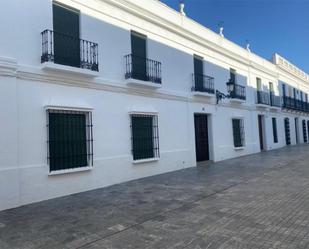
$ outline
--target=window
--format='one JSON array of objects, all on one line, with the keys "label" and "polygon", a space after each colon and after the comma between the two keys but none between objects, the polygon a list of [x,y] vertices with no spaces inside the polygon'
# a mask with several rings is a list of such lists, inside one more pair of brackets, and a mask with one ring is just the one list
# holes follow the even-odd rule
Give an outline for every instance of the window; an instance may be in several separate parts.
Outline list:
[{"label": "window", "polygon": [[204,85],[204,79],[203,62],[203,58],[196,55],[194,55],[194,75],[195,89],[198,91],[203,91]]},{"label": "window", "polygon": [[270,93],[274,93],[274,87],[272,82],[269,82],[269,89]]},{"label": "window", "polygon": [[90,112],[77,111],[59,110],[50,109],[47,111],[48,125],[47,123],[48,131],[48,159],[51,172],[54,171],[79,168],[93,165],[93,148],[92,125],[92,117]]},{"label": "window", "polygon": [[237,79],[237,74],[235,69],[230,68],[230,82],[232,82],[236,84],[237,82],[236,83]]},{"label": "window", "polygon": [[277,123],[276,118],[272,118],[273,135],[273,139],[274,143],[278,143],[278,139],[277,128]]},{"label": "window", "polygon": [[256,78],[257,90],[260,91],[262,90],[262,83],[260,78]]},{"label": "window", "polygon": [[232,119],[233,131],[234,146],[235,148],[244,147],[244,141],[245,137],[244,130],[244,120],[242,119]]},{"label": "window", "polygon": [[150,159],[155,158],[159,158],[159,144],[158,123],[158,119],[156,115],[132,114],[131,117],[131,121],[132,143],[132,152],[134,161],[139,160]]},{"label": "window", "polygon": [[148,81],[147,74],[147,58],[146,60],[147,54],[147,36],[144,35],[136,32],[135,31],[131,31],[131,43],[132,63],[132,77],[139,80]]},{"label": "window", "polygon": [[80,67],[80,53],[81,55],[80,46],[80,21],[80,14],[79,10],[73,9],[70,7],[60,4],[56,2],[53,2],[53,19],[54,37],[53,41],[54,43],[54,62],[58,64],[66,65],[76,67]]}]

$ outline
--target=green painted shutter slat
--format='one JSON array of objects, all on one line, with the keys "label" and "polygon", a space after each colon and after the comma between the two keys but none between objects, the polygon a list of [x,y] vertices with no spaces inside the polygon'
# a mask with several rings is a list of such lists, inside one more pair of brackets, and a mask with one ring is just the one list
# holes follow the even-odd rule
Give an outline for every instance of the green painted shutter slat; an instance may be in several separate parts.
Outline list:
[{"label": "green painted shutter slat", "polygon": [[54,59],[55,63],[59,64],[72,66],[76,67],[80,67],[80,42],[79,40],[80,36],[79,15],[78,11],[58,4],[53,2],[53,19],[54,41]]},{"label": "green painted shutter slat", "polygon": [[133,32],[131,34],[131,42],[132,62],[132,76],[133,78],[146,81],[147,79],[147,73],[146,56],[147,58],[146,51],[146,41],[147,37]]}]

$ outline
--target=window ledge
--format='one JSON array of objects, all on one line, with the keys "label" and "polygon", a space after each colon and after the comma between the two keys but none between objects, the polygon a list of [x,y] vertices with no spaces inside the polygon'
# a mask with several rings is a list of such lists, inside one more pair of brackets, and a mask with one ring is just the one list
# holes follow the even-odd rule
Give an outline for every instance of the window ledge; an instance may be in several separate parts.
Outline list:
[{"label": "window ledge", "polygon": [[150,88],[157,89],[162,87],[162,84],[158,83],[154,83],[149,81],[138,80],[136,79],[130,78],[125,80],[127,85],[140,86],[142,86]]},{"label": "window ledge", "polygon": [[215,97],[215,94],[213,93],[203,92],[197,91],[193,91],[192,94],[194,96],[198,96],[211,97],[209,98]]},{"label": "window ledge", "polygon": [[236,98],[232,98],[231,97],[230,102],[235,103],[240,103],[238,104],[246,103],[246,100]]},{"label": "window ledge", "polygon": [[88,171],[92,170],[94,168],[91,166],[85,166],[87,167],[82,167],[71,169],[66,169],[62,170],[52,171],[47,175],[51,176],[56,175],[66,174],[79,172]]},{"label": "window ledge", "polygon": [[51,62],[45,62],[41,64],[41,69],[48,71],[57,72],[59,72],[71,74],[76,74],[80,76],[89,77],[97,77],[99,76],[99,72],[93,71],[89,69],[86,69],[80,68],[64,65],[58,64]]},{"label": "window ledge", "polygon": [[262,108],[270,108],[270,106],[266,104],[257,103],[256,106]]},{"label": "window ledge", "polygon": [[158,161],[161,159],[159,158],[152,158],[148,159],[144,159],[138,160],[133,160],[133,164],[138,164],[152,162]]},{"label": "window ledge", "polygon": [[244,145],[243,147],[234,147],[235,152],[236,151],[243,150],[245,149]]}]

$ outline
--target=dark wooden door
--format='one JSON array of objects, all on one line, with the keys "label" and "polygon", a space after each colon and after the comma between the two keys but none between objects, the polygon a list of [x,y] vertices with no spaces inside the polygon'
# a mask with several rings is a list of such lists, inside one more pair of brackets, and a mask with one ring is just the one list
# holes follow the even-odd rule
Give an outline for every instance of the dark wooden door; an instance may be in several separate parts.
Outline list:
[{"label": "dark wooden door", "polygon": [[53,5],[53,18],[54,40],[54,62],[58,64],[67,65],[75,67],[80,67],[80,42],[79,38],[80,34],[79,15],[79,11],[59,4],[54,2]]},{"label": "dark wooden door", "polygon": [[258,121],[259,131],[259,135],[260,147],[261,151],[264,150],[264,135],[263,131],[264,133],[263,128],[263,117],[262,115],[258,115]]},{"label": "dark wooden door", "polygon": [[195,133],[196,153],[196,159],[199,163],[201,161],[205,161],[209,160],[209,148],[208,129],[208,124],[207,115],[199,114],[195,114],[194,117],[195,129]]},{"label": "dark wooden door", "polygon": [[147,37],[141,34],[135,32],[131,32],[131,43],[132,63],[132,78],[137,79],[145,81],[147,80],[147,61],[146,56],[147,58],[146,52],[147,54],[146,47],[146,43]]}]

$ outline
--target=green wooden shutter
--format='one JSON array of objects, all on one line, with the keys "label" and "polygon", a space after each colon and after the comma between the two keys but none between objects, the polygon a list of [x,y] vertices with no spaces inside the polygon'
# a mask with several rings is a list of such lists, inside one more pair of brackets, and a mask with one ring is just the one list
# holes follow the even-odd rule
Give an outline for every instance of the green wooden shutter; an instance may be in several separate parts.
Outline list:
[{"label": "green wooden shutter", "polygon": [[87,166],[87,149],[86,126],[86,118],[84,114],[77,114],[55,113],[49,113],[49,148],[50,170],[53,171],[65,169],[69,169]]},{"label": "green wooden shutter", "polygon": [[262,90],[262,86],[261,79],[260,78],[256,78],[257,90],[260,91]]},{"label": "green wooden shutter", "polygon": [[132,62],[132,77],[140,80],[147,81],[147,73],[146,56],[147,58],[146,51],[146,43],[147,37],[141,34],[135,32],[131,32],[131,42]]},{"label": "green wooden shutter", "polygon": [[133,155],[133,159],[136,160],[152,158],[154,157],[154,150],[153,129],[153,117],[149,116],[132,116],[132,135]]},{"label": "green wooden shutter", "polygon": [[54,40],[54,59],[55,63],[59,64],[72,66],[76,67],[80,67],[80,34],[79,15],[79,11],[54,2],[53,5],[53,18]]},{"label": "green wooden shutter", "polygon": [[195,89],[197,91],[203,91],[204,87],[204,78],[203,73],[204,75],[203,64],[203,59],[201,57],[195,56],[194,57],[194,71]]}]

